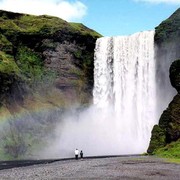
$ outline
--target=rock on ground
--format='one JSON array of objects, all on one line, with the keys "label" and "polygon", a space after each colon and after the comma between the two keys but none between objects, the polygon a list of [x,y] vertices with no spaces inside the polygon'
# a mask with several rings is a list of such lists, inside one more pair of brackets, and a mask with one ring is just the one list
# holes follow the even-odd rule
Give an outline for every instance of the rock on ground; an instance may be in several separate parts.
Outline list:
[{"label": "rock on ground", "polygon": [[136,180],[136,179],[157,180],[180,180],[180,164],[168,163],[161,159],[153,157],[145,157],[139,156],[137,157],[117,157],[109,158],[93,159],[73,160],[59,161],[54,163],[37,165],[16,168],[1,170],[0,173],[0,179],[3,180],[47,180],[68,179],[116,179],[127,180],[131,179]]}]

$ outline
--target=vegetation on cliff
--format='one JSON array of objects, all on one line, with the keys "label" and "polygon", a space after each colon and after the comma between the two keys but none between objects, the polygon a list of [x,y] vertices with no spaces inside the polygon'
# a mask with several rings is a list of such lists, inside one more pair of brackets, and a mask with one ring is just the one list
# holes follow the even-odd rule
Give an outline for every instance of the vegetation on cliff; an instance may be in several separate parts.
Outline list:
[{"label": "vegetation on cliff", "polygon": [[161,116],[159,121],[159,125],[155,125],[152,131],[152,135],[150,144],[148,150],[148,152],[152,154],[156,154],[168,157],[180,158],[180,96],[179,92],[180,76],[180,60],[178,60],[173,62],[171,66],[169,71],[170,73],[170,77],[171,83],[173,86],[178,92],[178,94],[177,94],[169,105],[167,109],[165,110]]},{"label": "vegetation on cliff", "polygon": [[[156,72],[157,79],[165,76],[164,80],[168,78],[168,72],[165,68],[169,68],[169,75],[171,84],[178,92],[177,94],[170,103],[167,109],[163,111],[163,112],[159,120],[159,124],[154,126],[148,151],[151,154],[158,154],[159,156],[179,158],[176,154],[180,154],[179,148],[180,128],[180,92],[179,88],[180,76],[179,77],[180,69],[180,59],[172,63],[173,60],[180,58],[180,42],[179,44],[180,38],[180,7],[167,19],[162,22],[155,30],[156,55],[156,60],[157,58],[156,65],[157,69],[163,69]],[[165,99],[164,97],[170,92],[165,92],[162,88],[166,82],[162,80],[158,84],[158,88],[157,93],[160,97],[160,99]],[[157,104],[161,106],[161,102],[157,102]]]},{"label": "vegetation on cliff", "polygon": [[173,62],[170,68],[170,78],[171,84],[178,92],[180,95],[180,60],[176,60],[178,61]]},{"label": "vegetation on cliff", "polygon": [[[49,134],[56,125],[57,121],[61,120],[62,110],[74,103],[87,104],[91,99],[91,93],[93,85],[93,72],[94,66],[93,62],[95,42],[97,38],[102,36],[100,34],[86,27],[82,24],[76,23],[69,23],[59,18],[45,15],[37,16],[9,12],[0,10],[0,121],[7,120],[0,128],[0,159],[16,159],[30,156],[34,149],[37,149],[43,146]],[[42,112],[34,113],[40,108]]]},{"label": "vegetation on cliff", "polygon": [[[95,42],[97,38],[101,36],[101,35],[79,23],[69,23],[59,18],[44,15],[40,16],[35,16],[31,15],[0,11],[0,82],[8,81],[10,85],[7,87],[5,83],[1,85],[0,92],[1,90],[0,98],[5,101],[4,97],[11,93],[12,93],[12,83],[11,75],[16,77],[28,87],[36,87],[40,82],[44,81],[48,83],[46,80],[57,82],[59,77],[65,72],[61,72],[66,68],[67,73],[63,76],[72,76],[77,80],[73,80],[71,85],[69,84],[66,86],[79,86],[79,84],[84,84],[84,89],[92,89],[93,79],[93,57]],[[59,84],[65,84],[68,78],[61,80]],[[56,65],[53,65],[52,59],[55,59],[56,55]],[[63,70],[57,67],[63,66]],[[68,54],[69,55],[64,57],[64,54]],[[54,53],[53,57],[49,56]],[[57,85],[58,88],[63,86]],[[67,59],[67,63],[63,61]],[[20,92],[17,96],[21,96]],[[70,62],[71,67],[68,67]],[[72,69],[74,70],[72,75]],[[58,60],[58,58],[63,60]]]},{"label": "vegetation on cliff", "polygon": [[175,40],[180,38],[180,8],[172,14],[168,19],[164,21],[157,27],[156,26],[155,41],[156,43],[161,44],[162,42],[166,42],[170,41]]},{"label": "vegetation on cliff", "polygon": [[165,147],[160,148],[156,150],[155,154],[162,157],[179,159],[180,161],[180,139],[176,141],[166,145]]}]

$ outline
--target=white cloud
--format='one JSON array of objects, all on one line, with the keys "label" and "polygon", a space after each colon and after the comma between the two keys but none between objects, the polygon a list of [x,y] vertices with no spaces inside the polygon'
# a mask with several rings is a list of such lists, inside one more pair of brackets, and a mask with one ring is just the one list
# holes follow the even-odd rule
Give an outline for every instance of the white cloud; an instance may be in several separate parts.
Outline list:
[{"label": "white cloud", "polygon": [[173,4],[180,5],[180,0],[135,0],[133,1],[140,2],[146,2],[159,4],[160,3]]},{"label": "white cloud", "polygon": [[45,15],[43,14],[49,15],[56,16],[68,21],[70,21],[77,20],[82,18],[86,15],[87,7],[81,2],[77,0],[73,1],[74,2],[67,0],[3,0],[1,1],[0,2],[0,9],[9,11],[23,13],[37,15]]}]

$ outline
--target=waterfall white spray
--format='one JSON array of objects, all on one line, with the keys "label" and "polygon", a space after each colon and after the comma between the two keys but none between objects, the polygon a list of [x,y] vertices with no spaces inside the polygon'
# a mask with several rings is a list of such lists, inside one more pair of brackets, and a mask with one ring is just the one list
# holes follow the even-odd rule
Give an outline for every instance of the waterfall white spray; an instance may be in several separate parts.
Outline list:
[{"label": "waterfall white spray", "polygon": [[109,108],[114,110],[113,117],[112,115],[110,121],[116,121],[116,128],[118,125],[119,131],[119,138],[117,135],[121,147],[119,150],[120,154],[123,146],[122,139],[127,139],[129,144],[128,151],[140,153],[146,150],[149,142],[152,126],[157,123],[156,114],[156,101],[155,94],[156,90],[155,73],[154,44],[154,31],[145,31],[147,32],[142,32],[129,36],[122,36],[110,38],[101,38],[97,40],[95,55],[95,65],[94,78],[95,82],[93,94],[94,96],[94,104],[105,111]]},{"label": "waterfall white spray", "polygon": [[146,152],[149,143],[151,131],[154,124],[157,123],[156,112],[156,106],[155,89],[156,85],[155,78],[154,40],[154,31],[137,33],[131,36],[109,37],[104,37],[97,40],[95,52],[94,87],[93,93],[94,99],[94,104],[85,110],[77,111],[69,113],[64,117],[64,121],[57,126],[53,141],[49,141],[49,145],[45,152],[41,152],[40,156],[48,158],[56,157],[70,157],[74,156],[74,148],[82,149],[85,156],[98,155],[109,155],[134,154]]}]

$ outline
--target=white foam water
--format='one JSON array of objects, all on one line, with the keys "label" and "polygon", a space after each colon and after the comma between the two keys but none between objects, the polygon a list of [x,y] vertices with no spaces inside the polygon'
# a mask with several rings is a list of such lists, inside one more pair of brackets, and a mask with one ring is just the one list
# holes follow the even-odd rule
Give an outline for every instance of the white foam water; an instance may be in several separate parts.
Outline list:
[{"label": "white foam water", "polygon": [[124,139],[126,139],[126,149],[128,153],[141,153],[146,151],[148,146],[153,125],[157,123],[156,112],[156,90],[155,69],[154,46],[154,31],[146,31],[134,34],[130,36],[108,37],[104,37],[97,40],[95,52],[94,85],[93,95],[95,107],[102,109],[106,114],[111,108],[111,119],[108,120],[113,122],[111,123],[116,123],[116,135],[119,151],[120,154],[125,152],[124,145]]},{"label": "white foam water", "polygon": [[57,126],[53,141],[49,141],[50,143],[46,151],[40,154],[43,157],[70,157],[74,156],[74,149],[83,150],[84,156],[101,155],[111,155],[134,154],[142,153],[146,152],[149,144],[152,128],[154,124],[158,123],[158,118],[156,118],[156,89],[154,47],[154,31],[145,31],[130,36],[108,37],[99,38],[96,43],[94,63],[94,74],[93,105],[85,110],[72,113],[68,113],[63,122],[61,121]]}]

